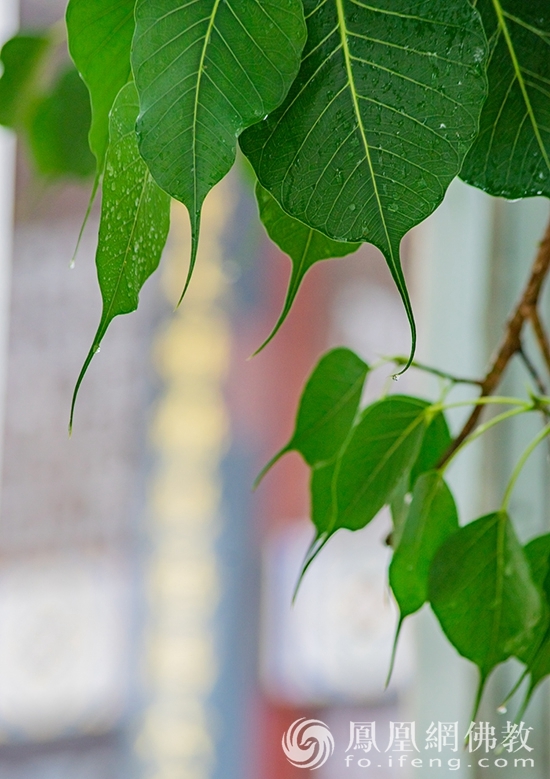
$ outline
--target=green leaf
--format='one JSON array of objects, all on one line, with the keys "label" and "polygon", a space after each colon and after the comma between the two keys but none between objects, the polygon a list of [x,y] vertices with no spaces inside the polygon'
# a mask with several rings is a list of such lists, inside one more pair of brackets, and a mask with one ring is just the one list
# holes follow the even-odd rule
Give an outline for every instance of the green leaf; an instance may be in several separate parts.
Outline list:
[{"label": "green leaf", "polygon": [[404,472],[397,485],[392,495],[390,503],[390,508],[392,520],[392,530],[388,540],[393,549],[396,549],[400,542],[408,512],[410,503],[410,473]]},{"label": "green leaf", "polygon": [[547,0],[479,0],[477,7],[481,12],[491,47],[491,53],[488,71],[489,83],[489,95],[481,116],[480,132],[465,161],[461,174],[465,181],[494,195],[515,198],[545,194],[550,197],[550,10]]},{"label": "green leaf", "polygon": [[391,498],[401,478],[411,467],[417,456],[427,424],[426,412],[430,404],[417,398],[393,395],[373,404],[365,409],[358,424],[354,427],[348,443],[340,459],[335,488],[336,499],[335,518],[332,532],[340,528],[356,530],[365,526]]},{"label": "green leaf", "polygon": [[30,145],[38,171],[45,176],[65,176],[85,178],[93,174],[95,162],[88,145],[88,134],[91,118],[89,98],[88,92],[77,71],[72,66],[59,76],[50,94],[37,104],[28,128]]},{"label": "green leaf", "polygon": [[235,159],[237,137],[245,128],[258,121],[282,102],[298,70],[306,35],[301,0],[197,0],[183,4],[177,0],[138,0],[136,8],[136,31],[133,47],[132,62],[141,109],[137,124],[141,152],[158,184],[167,192],[185,204],[189,211],[192,231],[192,251],[187,286],[195,263],[202,205],[207,193],[229,171]]},{"label": "green leaf", "polygon": [[109,139],[109,114],[119,90],[128,82],[131,74],[130,55],[132,38],[135,26],[134,17],[135,0],[69,0],[66,16],[69,51],[90,93],[92,108],[92,118],[89,137],[90,146],[97,159],[98,174],[101,174]]},{"label": "green leaf", "polygon": [[546,618],[538,624],[534,638],[530,646],[517,653],[518,658],[526,664],[526,672],[530,677],[529,684],[522,707],[522,712],[526,708],[535,690],[542,680],[550,675],[550,626],[548,617],[550,612],[550,533],[536,538],[526,545],[524,551],[530,566],[533,583],[539,588],[545,604]]},{"label": "green leaf", "polygon": [[495,666],[530,646],[543,612],[539,592],[532,580],[528,562],[507,514],[499,512],[482,517],[462,528],[445,541],[436,553],[430,570],[429,597],[432,607],[447,637],[459,653],[476,664],[481,672],[476,709],[488,676]]},{"label": "green leaf", "polygon": [[157,267],[168,235],[170,211],[170,197],[156,185],[139,153],[135,131],[135,122],[138,111],[137,92],[131,82],[123,88],[116,99],[110,118],[110,143],[106,158],[101,217],[96,262],[103,303],[101,320],[91,348],[78,379],[73,396],[70,427],[72,423],[77,394],[87,369],[114,317],[134,311],[138,307],[139,293],[144,283]]},{"label": "green leaf", "polygon": [[426,431],[422,443],[418,457],[411,471],[410,484],[410,488],[412,489],[420,475],[436,468],[439,462],[452,443],[452,439],[446,419],[442,412],[435,414]]},{"label": "green leaf", "polygon": [[293,450],[298,451],[310,466],[315,466],[335,458],[347,438],[357,412],[368,367],[356,354],[345,348],[336,348],[325,354],[318,363],[307,382],[303,391],[297,415],[294,433],[286,446],[278,452],[263,470],[258,478],[257,483],[282,455]]},{"label": "green leaf", "polygon": [[435,553],[446,538],[459,529],[457,509],[452,495],[440,473],[435,470],[421,475],[416,482],[411,503],[401,537],[391,562],[389,572],[390,584],[400,609],[400,621],[421,608],[428,598],[428,580],[430,566]]},{"label": "green leaf", "polygon": [[311,520],[316,528],[318,538],[330,532],[334,523],[335,493],[334,495],[335,477],[337,466],[337,460],[335,459],[328,463],[316,466],[312,469],[310,483],[311,505]]},{"label": "green leaf", "polygon": [[3,68],[2,76],[0,80],[0,124],[13,128],[19,128],[24,124],[30,109],[36,96],[36,83],[40,68],[50,47],[50,40],[46,35],[18,35],[7,41],[2,48],[0,58]]},{"label": "green leaf", "polygon": [[411,324],[413,353],[416,337],[413,316],[399,255],[402,236],[431,213],[441,201],[448,186],[460,170],[465,155],[478,130],[478,120],[486,94],[486,40],[479,16],[466,0],[374,0],[367,5],[353,0],[304,0],[309,35],[301,69],[284,104],[268,118],[243,133],[240,144],[253,165],[262,186],[269,190],[287,213],[336,240],[373,243],[383,252],[401,295]]},{"label": "green leaf", "polygon": [[342,257],[356,251],[361,244],[333,241],[322,233],[309,227],[285,213],[271,194],[258,183],[256,187],[256,196],[259,208],[260,218],[269,236],[281,250],[290,256],[292,263],[292,271],[285,302],[282,312],[272,332],[256,352],[261,351],[274,337],[288,315],[305,274],[318,261]]}]

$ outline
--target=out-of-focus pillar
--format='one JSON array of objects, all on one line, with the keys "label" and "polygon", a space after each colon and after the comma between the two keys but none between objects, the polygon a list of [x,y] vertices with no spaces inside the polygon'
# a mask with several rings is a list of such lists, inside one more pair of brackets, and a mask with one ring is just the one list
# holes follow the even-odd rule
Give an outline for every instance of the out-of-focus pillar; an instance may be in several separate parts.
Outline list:
[{"label": "out-of-focus pillar", "polygon": [[[15,152],[16,144],[15,135],[10,131],[0,127],[0,475],[2,470],[4,415],[5,411],[5,395],[7,364],[11,278],[11,270],[13,239],[13,214],[15,179]],[[15,33],[18,27],[19,13],[19,0],[0,0],[0,46]]]}]

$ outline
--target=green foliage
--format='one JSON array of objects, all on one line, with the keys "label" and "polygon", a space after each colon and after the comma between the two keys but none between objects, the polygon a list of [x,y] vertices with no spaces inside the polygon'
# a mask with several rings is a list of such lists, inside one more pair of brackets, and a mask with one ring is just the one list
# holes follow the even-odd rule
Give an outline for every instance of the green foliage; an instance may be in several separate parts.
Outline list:
[{"label": "green foliage", "polygon": [[304,5],[308,26],[308,37],[302,67],[285,103],[272,115],[243,134],[240,144],[256,170],[260,183],[269,190],[288,213],[334,239],[345,241],[370,241],[382,251],[401,294],[411,324],[414,352],[415,334],[414,321],[399,256],[401,238],[412,228],[430,214],[440,203],[451,180],[458,174],[464,157],[476,135],[479,115],[486,92],[485,68],[486,42],[478,15],[467,2],[375,2],[368,6],[347,0],[324,2],[305,0]]},{"label": "green foliage", "polygon": [[479,134],[465,162],[461,175],[465,181],[494,195],[516,198],[550,193],[550,9],[546,0],[479,0],[477,7],[482,14],[491,49],[488,72],[489,82],[489,95],[483,110]]},{"label": "green foliage", "polygon": [[292,271],[283,310],[273,330],[258,351],[265,347],[277,333],[290,311],[299,288],[306,273],[317,262],[332,258],[342,257],[356,251],[360,245],[359,243],[349,243],[332,240],[322,233],[293,218],[286,213],[271,194],[258,183],[256,187],[256,195],[261,220],[270,238],[284,252],[290,256],[292,263]]},{"label": "green foliage", "polygon": [[182,5],[176,0],[138,0],[136,7],[136,30],[132,60],[141,109],[137,129],[140,140],[140,150],[158,184],[167,192],[187,206],[191,220],[193,245],[187,287],[195,262],[202,204],[210,189],[229,171],[235,160],[237,136],[247,127],[257,122],[280,104],[286,95],[299,68],[301,52],[305,42],[305,27],[300,0],[241,0],[235,4],[218,0],[203,0]]},{"label": "green foliage", "polygon": [[98,172],[102,172],[109,139],[109,114],[118,93],[131,77],[130,56],[132,39],[135,27],[134,18],[135,0],[70,0],[66,16],[70,55],[89,90],[92,107],[92,117],[89,132],[89,145],[96,157]]},{"label": "green foliage", "polygon": [[71,411],[71,425],[77,393],[85,373],[104,336],[109,325],[115,316],[133,311],[137,308],[141,287],[157,267],[168,235],[170,211],[170,197],[157,186],[139,153],[134,128],[139,107],[135,87],[132,82],[121,89],[110,117],[110,143],[106,159],[101,220],[96,262],[103,303],[101,320],[90,351],[77,381]]},{"label": "green foliage", "polygon": [[[96,167],[95,185],[104,187],[96,262],[104,309],[74,394],[113,317],[136,309],[141,287],[158,265],[168,232],[170,196],[182,201],[189,211],[192,233],[189,282],[197,254],[201,209],[208,192],[233,166],[238,141],[256,173],[260,217],[271,239],[291,257],[292,271],[283,310],[267,344],[287,316],[305,273],[320,260],[345,257],[366,241],[382,250],[403,301],[413,331],[410,356],[393,361],[400,369],[411,365],[416,339],[413,315],[400,259],[400,244],[407,232],[434,211],[456,175],[491,194],[517,198],[550,193],[550,11],[546,0],[374,0],[369,4],[348,0],[198,0],[182,4],[169,0],[70,0],[67,12],[68,48],[78,70],[68,68],[57,29],[14,37],[1,51],[0,123],[20,131],[32,151],[36,168],[48,176],[89,176]],[[481,669],[480,695],[491,669],[514,654],[523,663],[530,680],[524,706],[537,685],[550,674],[550,540],[546,535],[521,548],[506,509],[517,476],[534,446],[550,433],[550,427],[543,428],[520,458],[500,506],[492,514],[459,527],[455,503],[443,476],[454,455],[491,427],[530,410],[550,414],[550,400],[531,390],[527,399],[483,398],[458,404],[475,406],[489,401],[513,407],[461,436],[450,431],[445,417],[447,391],[465,380],[413,363],[446,383],[438,402],[390,394],[359,410],[365,380],[372,369],[348,349],[334,349],[321,359],[303,391],[292,438],[263,471],[287,451],[297,450],[309,466],[314,540],[304,562],[303,573],[335,532],[359,531],[386,505],[392,513],[390,582],[400,610],[400,623],[428,600],[450,642]]]}]

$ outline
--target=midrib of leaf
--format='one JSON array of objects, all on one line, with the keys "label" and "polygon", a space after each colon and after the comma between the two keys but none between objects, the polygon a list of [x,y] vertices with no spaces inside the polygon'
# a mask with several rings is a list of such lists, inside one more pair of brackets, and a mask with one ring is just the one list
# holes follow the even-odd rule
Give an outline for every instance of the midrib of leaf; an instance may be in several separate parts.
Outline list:
[{"label": "midrib of leaf", "polygon": [[[322,417],[317,423],[305,429],[303,434],[311,435],[317,431],[321,427],[329,420],[334,417],[353,395],[356,391],[358,387],[364,383],[365,379],[358,379],[354,384],[340,399],[337,403],[333,405],[329,412]],[[325,462],[330,462],[330,458],[329,460]]]},{"label": "midrib of leaf", "polygon": [[503,514],[499,514],[498,518],[497,533],[497,570],[495,600],[495,615],[493,623],[492,638],[492,647],[494,647],[498,638],[498,634],[500,629],[502,613],[502,604],[504,577],[504,547],[507,517]]},{"label": "midrib of leaf", "polygon": [[[344,11],[343,0],[336,0],[338,20],[338,25],[345,64],[348,83],[358,127],[361,137],[367,163],[372,181],[374,193],[387,244],[388,257],[394,277],[398,286],[410,325],[412,342],[408,362],[400,372],[405,372],[413,360],[416,344],[416,327],[412,308],[399,264],[395,257],[393,244],[390,237],[381,201],[369,146],[359,107],[357,91],[355,85],[348,40],[348,33]],[[402,16],[398,12],[384,11],[390,15]],[[362,6],[374,11],[379,10],[366,6]]]},{"label": "midrib of leaf", "polygon": [[148,171],[144,179],[139,199],[139,203],[136,212],[136,216],[133,223],[129,239],[127,243],[120,271],[110,303],[109,308],[103,312],[99,326],[88,354],[81,370],[74,388],[70,411],[69,428],[69,436],[72,432],[73,422],[76,402],[81,384],[94,356],[98,352],[100,344],[107,330],[109,323],[109,319],[127,264],[128,256],[135,232],[136,226],[139,220],[139,216],[146,190],[148,184],[153,181]]},{"label": "midrib of leaf", "polygon": [[547,167],[550,171],[550,161],[544,145],[526,86],[521,69],[506,20],[507,15],[504,11],[499,0],[492,0],[496,15],[507,45],[514,69],[526,106],[531,122],[536,139]]},{"label": "midrib of leaf", "polygon": [[192,139],[193,171],[193,209],[190,213],[191,231],[191,253],[188,272],[184,287],[178,302],[178,307],[183,299],[190,283],[197,257],[200,228],[200,210],[197,210],[198,191],[197,158],[197,146],[196,142],[197,134],[198,111],[200,102],[200,91],[202,79],[204,72],[204,64],[209,43],[215,24],[215,19],[221,0],[215,0],[209,20],[204,40],[198,67],[193,110]]},{"label": "midrib of leaf", "polygon": [[[370,487],[373,481],[378,475],[382,469],[387,463],[391,457],[403,442],[424,419],[424,414],[419,414],[417,418],[397,437],[395,441],[380,459],[365,481],[361,490],[357,492],[354,500],[347,506],[346,513],[348,513],[350,509],[354,509],[358,502]],[[340,471],[342,459],[340,458],[336,468],[338,475]]]}]

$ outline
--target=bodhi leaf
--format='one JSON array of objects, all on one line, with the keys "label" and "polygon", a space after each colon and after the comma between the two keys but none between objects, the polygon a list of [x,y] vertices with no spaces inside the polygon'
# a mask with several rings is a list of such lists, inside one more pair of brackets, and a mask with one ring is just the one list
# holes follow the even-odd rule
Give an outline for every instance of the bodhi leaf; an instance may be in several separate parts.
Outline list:
[{"label": "bodhi leaf", "polygon": [[393,556],[389,571],[390,584],[400,609],[400,623],[407,616],[418,610],[426,602],[428,595],[428,580],[430,565],[436,551],[446,538],[459,529],[457,509],[452,494],[438,471],[431,471],[420,476],[416,482],[413,493],[412,500],[403,529],[400,542]]},{"label": "bodhi leaf", "polygon": [[130,59],[131,43],[135,25],[134,20],[135,0],[69,0],[66,16],[69,50],[75,64],[89,90],[92,107],[92,119],[89,138],[90,147],[96,157],[98,174],[101,174],[109,139],[109,114],[119,90],[128,82],[131,72]]},{"label": "bodhi leaf", "polygon": [[488,71],[489,95],[481,116],[480,132],[465,161],[461,174],[465,181],[494,195],[515,198],[544,194],[550,197],[550,8],[546,0],[478,0],[477,7],[482,15],[491,49]]},{"label": "bodhi leaf", "polygon": [[429,597],[431,605],[447,637],[459,653],[477,665],[480,672],[480,683],[476,703],[477,710],[486,680],[495,666],[530,646],[538,623],[543,613],[540,595],[532,580],[528,562],[507,514],[500,511],[483,517],[465,526],[446,540],[436,553],[431,567],[429,581]]},{"label": "bodhi leaf", "polygon": [[356,354],[345,348],[337,348],[330,351],[322,357],[309,378],[303,391],[299,406],[293,435],[288,444],[276,454],[259,475],[256,484],[282,455],[293,450],[297,450],[311,467],[331,460],[336,457],[347,437],[356,415],[368,367]]},{"label": "bodhi leaf", "polygon": [[139,153],[135,131],[135,122],[138,111],[137,93],[131,82],[121,90],[114,104],[110,119],[110,145],[107,153],[103,185],[103,197],[96,262],[103,303],[103,309],[99,326],[89,353],[77,381],[72,401],[70,427],[72,423],[77,394],[87,369],[114,317],[134,311],[138,305],[139,293],[144,283],[157,267],[168,235],[170,210],[170,197],[157,186]]},{"label": "bodhi leaf", "polygon": [[430,404],[417,398],[394,395],[373,404],[365,409],[354,429],[339,461],[335,482],[335,492],[334,521],[331,528],[332,533],[341,528],[357,530],[369,523],[383,506],[389,502],[404,473],[408,472],[417,456],[428,420],[427,410]]},{"label": "bodhi leaf", "polygon": [[13,128],[17,128],[24,124],[30,108],[36,96],[36,83],[39,71],[50,46],[50,40],[47,36],[37,35],[18,35],[6,42],[2,48],[0,58],[3,68],[2,76],[0,80],[0,124]]},{"label": "bodhi leaf", "polygon": [[404,302],[412,330],[412,353],[416,338],[413,316],[399,256],[401,238],[412,228],[436,209],[452,179],[459,173],[464,158],[478,130],[478,120],[486,94],[486,40],[478,13],[466,0],[374,0],[368,4],[350,0],[304,0],[308,36],[302,66],[284,104],[263,121],[243,133],[240,142],[261,183],[290,215],[335,240],[373,243],[383,252]]},{"label": "bodhi leaf", "polygon": [[411,489],[413,488],[419,476],[435,468],[452,443],[452,437],[444,414],[442,412],[435,414],[425,433],[419,453],[411,471],[410,482]]},{"label": "bodhi leaf", "polygon": [[260,218],[269,236],[281,250],[290,256],[292,263],[292,271],[285,302],[282,312],[272,332],[256,352],[261,351],[274,337],[288,315],[305,274],[318,261],[341,257],[356,251],[361,244],[335,241],[286,214],[271,194],[258,183],[256,187],[256,196],[259,208]]},{"label": "bodhi leaf", "polygon": [[73,66],[61,73],[50,94],[37,104],[28,128],[30,145],[38,169],[44,176],[71,176],[82,178],[90,176],[95,169],[95,162],[88,145],[88,135],[91,118],[89,97],[87,89],[75,68]]},{"label": "bodhi leaf", "polygon": [[235,160],[237,136],[247,127],[260,120],[283,101],[298,70],[306,33],[301,0],[196,0],[183,3],[178,0],[138,0],[136,7],[136,31],[133,46],[132,62],[141,109],[137,125],[141,152],[158,184],[168,193],[185,204],[189,211],[192,231],[192,246],[190,266],[184,292],[189,282],[196,258],[202,204],[209,191],[229,171]]}]

